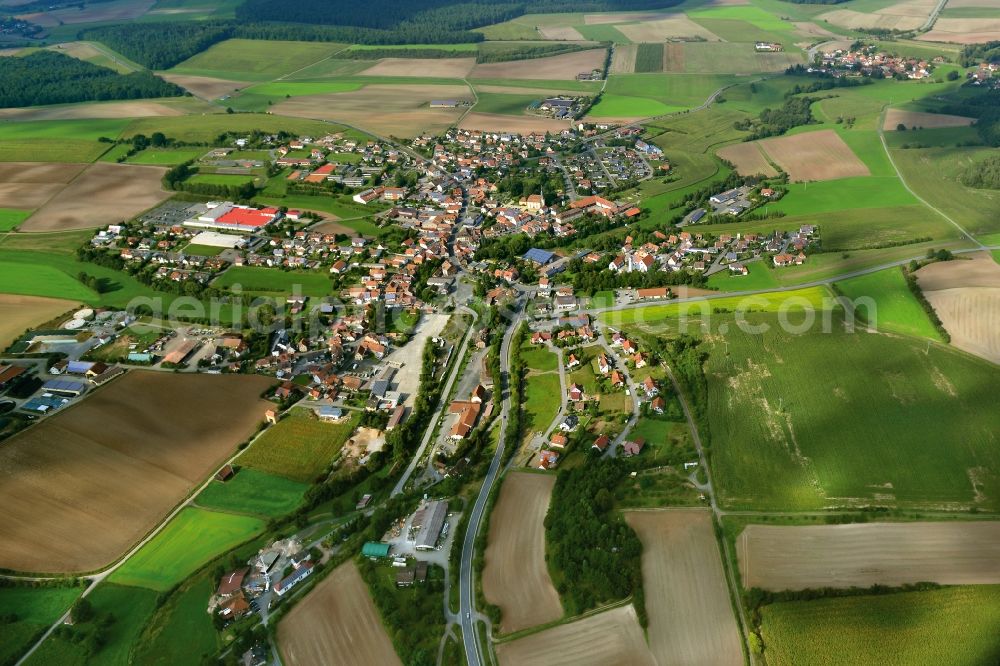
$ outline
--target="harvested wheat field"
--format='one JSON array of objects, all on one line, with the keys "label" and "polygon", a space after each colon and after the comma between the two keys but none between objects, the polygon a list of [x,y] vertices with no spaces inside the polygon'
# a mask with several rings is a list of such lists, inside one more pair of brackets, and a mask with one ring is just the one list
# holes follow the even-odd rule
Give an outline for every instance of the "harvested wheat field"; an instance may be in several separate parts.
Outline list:
[{"label": "harvested wheat field", "polygon": [[371,664],[386,665],[402,663],[395,652],[365,583],[353,561],[349,560],[336,569],[310,592],[281,619],[277,629],[277,644],[285,666],[324,666],[328,664]]},{"label": "harvested wheat field", "polygon": [[634,607],[627,605],[549,629],[509,642],[497,644],[495,648],[500,666],[547,666],[562,665],[583,666],[654,666],[656,663],[647,646]]},{"label": "harvested wheat field", "polygon": [[465,58],[386,58],[380,60],[372,66],[359,73],[363,76],[437,77],[442,78],[463,78],[467,76],[475,64],[475,57]]},{"label": "harvested wheat field", "polygon": [[930,129],[939,128],[971,126],[976,120],[972,118],[954,115],[909,111],[897,109],[889,109],[886,114],[883,130],[896,130],[899,124],[911,129],[917,127]]},{"label": "harvested wheat field", "polygon": [[461,129],[492,131],[505,131],[525,134],[533,132],[559,132],[569,127],[568,121],[529,115],[519,116],[471,112],[463,118],[459,125]]},{"label": "harvested wheat field", "polygon": [[38,107],[10,108],[0,109],[0,119],[8,121],[36,121],[105,118],[129,118],[175,116],[184,115],[184,111],[174,106],[151,101],[117,101],[115,102],[99,102]]},{"label": "harvested wheat field", "polygon": [[113,0],[109,2],[90,3],[58,9],[52,11],[32,13],[18,16],[23,19],[47,28],[55,27],[65,24],[73,24],[103,22],[119,22],[137,18],[145,14],[153,5],[156,0]]},{"label": "harvested wheat field", "polygon": [[638,43],[656,43],[663,42],[668,39],[685,38],[699,38],[709,41],[721,41],[719,37],[707,29],[682,14],[662,15],[659,19],[640,23],[615,26],[619,31],[632,41]]},{"label": "harvested wheat field", "polygon": [[516,95],[531,95],[539,98],[556,95],[579,96],[583,93],[579,91],[565,90],[547,87],[543,89],[517,86],[495,85],[475,85],[477,92],[484,93],[492,93]]},{"label": "harvested wheat field", "polygon": [[926,581],[952,585],[1000,583],[1000,522],[952,522],[873,523],[805,526],[748,525],[737,539],[737,550],[744,587],[774,590],[832,587],[836,588],[867,587],[877,584],[896,585]]},{"label": "harvested wheat field", "polygon": [[100,569],[123,554],[235,451],[238,443],[253,434],[270,404],[258,397],[272,382],[259,376],[186,374],[132,371],[41,423],[9,439],[0,450],[0,499],[5,509],[0,515],[0,568],[40,572],[82,572]]},{"label": "harvested wheat field", "polygon": [[956,260],[931,264],[919,270],[916,274],[921,289],[951,337],[951,344],[960,349],[1000,365],[1000,267],[987,252],[972,254],[972,260]]},{"label": "harvested wheat field", "polygon": [[960,44],[974,44],[1000,40],[1000,19],[995,19],[974,18],[970,19],[940,18],[935,23],[932,30],[917,37],[918,40],[926,41],[949,42]]},{"label": "harvested wheat field", "polygon": [[822,130],[821,131],[764,139],[757,142],[766,156],[788,174],[791,181],[818,181],[870,175],[869,169],[851,150],[834,130]]},{"label": "harvested wheat field", "polygon": [[559,596],[552,583],[545,559],[545,535],[544,522],[556,476],[524,472],[510,472],[504,479],[497,504],[491,513],[488,542],[482,576],[483,593],[487,601],[500,607],[502,611],[501,633],[510,633],[559,619],[563,614]]},{"label": "harvested wheat field", "polygon": [[13,208],[26,210],[37,209],[60,191],[86,167],[82,164],[46,163],[32,163],[16,162],[14,163],[0,163],[0,208]]},{"label": "harvested wheat field", "polygon": [[479,64],[472,70],[471,77],[479,79],[530,79],[553,80],[574,80],[578,74],[603,67],[606,55],[606,49],[597,48],[555,56],[515,61]]},{"label": "harvested wheat field", "polygon": [[58,299],[5,294],[0,294],[0,350],[4,349],[15,340],[30,327],[37,326],[73,309],[80,304],[73,301]]},{"label": "harvested wheat field", "polygon": [[90,166],[23,223],[21,231],[58,231],[74,229],[94,228],[127,220],[169,198],[173,194],[163,189],[161,180],[166,168],[106,163],[96,163]]},{"label": "harvested wheat field", "polygon": [[643,545],[642,563],[643,585],[649,621],[648,633],[651,651],[659,664],[684,664],[743,665],[743,655],[739,628],[734,617],[727,585],[709,510],[675,510],[625,512],[626,521],[637,533]]},{"label": "harvested wheat field", "polygon": [[584,23],[587,25],[616,24],[650,21],[664,18],[667,15],[661,11],[644,12],[640,11],[632,12],[613,12],[584,14]]},{"label": "harvested wheat field", "polygon": [[635,64],[637,53],[638,45],[632,44],[621,44],[614,47],[610,69],[610,74],[627,74],[634,73]]},{"label": "harvested wheat field", "polygon": [[748,142],[727,146],[716,152],[719,157],[732,163],[741,175],[749,176],[761,174],[771,177],[777,176],[778,172],[772,166],[761,151],[759,144],[755,142]]},{"label": "harvested wheat field", "polygon": [[908,16],[879,13],[864,13],[852,10],[842,9],[821,14],[818,18],[840,27],[850,29],[914,30],[922,26],[927,18],[927,14],[920,16]]},{"label": "harvested wheat field", "polygon": [[180,75],[167,73],[162,73],[161,77],[189,91],[195,96],[208,101],[212,101],[233,93],[251,84],[246,82],[227,80],[208,77]]},{"label": "harvested wheat field", "polygon": [[276,114],[347,123],[378,134],[411,137],[424,132],[440,132],[453,125],[463,114],[462,108],[429,108],[430,101],[436,99],[472,100],[472,92],[467,86],[446,85],[372,84],[355,91],[295,97],[283,101],[270,108]]},{"label": "harvested wheat field", "polygon": [[[835,39],[838,38],[836,34],[812,22],[799,21],[792,23],[800,35],[808,37],[819,37]],[[851,44],[848,41],[848,46]]]},{"label": "harvested wheat field", "polygon": [[583,35],[574,27],[566,26],[550,26],[548,27],[539,27],[538,29],[542,36],[547,40],[568,41],[578,41],[584,39]]}]

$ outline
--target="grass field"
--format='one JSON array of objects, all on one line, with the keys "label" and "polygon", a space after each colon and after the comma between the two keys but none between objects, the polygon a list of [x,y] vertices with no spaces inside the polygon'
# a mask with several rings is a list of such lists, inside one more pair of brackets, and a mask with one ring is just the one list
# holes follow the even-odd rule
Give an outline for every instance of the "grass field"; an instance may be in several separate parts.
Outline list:
[{"label": "grass field", "polygon": [[556,415],[561,404],[561,389],[558,373],[549,374],[530,374],[525,383],[524,400],[524,431],[529,434],[536,431],[543,431],[549,426]]},{"label": "grass field", "polygon": [[1000,198],[996,191],[967,188],[957,180],[969,166],[980,161],[990,154],[996,153],[994,148],[931,148],[925,149],[893,150],[893,157],[908,184],[931,204],[943,211],[972,233],[979,235],[1000,232]]},{"label": "grass field", "polygon": [[836,314],[825,333],[818,320],[809,333],[784,332],[773,314],[755,314],[746,316],[747,322],[770,327],[758,335],[730,325],[725,347],[720,336],[714,337],[705,371],[708,379],[709,413],[713,440],[730,443],[713,451],[714,474],[723,505],[730,507],[800,509],[874,503],[899,506],[1000,508],[1000,456],[994,441],[1000,429],[1000,414],[987,408],[981,387],[995,384],[1000,378],[1000,369],[956,352],[915,339],[862,332],[847,333]]},{"label": "grass field", "polygon": [[355,428],[359,418],[356,413],[342,422],[333,424],[320,422],[309,409],[299,408],[294,410],[265,432],[239,459],[241,464],[303,483],[312,482],[330,465]]},{"label": "grass field", "polygon": [[32,640],[60,617],[83,591],[82,587],[0,587],[0,616],[13,614],[16,618],[13,622],[4,622],[0,631],[0,663],[13,663],[13,659],[24,652],[30,645]]},{"label": "grass field", "polygon": [[[1000,622],[1000,586],[961,587],[878,596],[865,596],[774,604],[762,609],[762,631],[768,663],[778,666],[806,663],[821,665],[850,663],[865,666],[906,666],[918,663],[969,666],[996,662],[1000,655],[996,629]],[[949,640],[926,640],[931,635],[947,636]]]},{"label": "grass field", "polygon": [[0,161],[68,162],[89,163],[101,156],[111,145],[97,142],[99,137],[117,138],[130,121],[122,119],[87,119],[77,120],[10,122],[0,123]]},{"label": "grass field", "polygon": [[95,655],[88,655],[83,645],[72,642],[64,638],[50,637],[31,656],[26,662],[26,666],[50,666],[55,663],[64,666],[121,666],[130,663],[130,654],[144,626],[154,611],[158,594],[152,590],[107,583],[103,583],[87,596],[98,615],[113,614],[115,619],[108,631],[104,646]]},{"label": "grass field", "polygon": [[721,291],[733,291],[766,289],[779,286],[773,271],[761,261],[745,264],[749,271],[748,275],[734,275],[728,270],[717,273],[711,276],[708,281],[708,285]]},{"label": "grass field", "polygon": [[254,176],[250,175],[220,174],[208,173],[197,173],[185,181],[194,184],[201,184],[231,186],[241,186],[245,184],[255,182]]},{"label": "grass field", "polygon": [[220,134],[228,131],[235,132],[247,132],[258,130],[268,133],[283,131],[299,135],[322,136],[330,132],[345,131],[346,135],[359,138],[367,136],[355,130],[348,130],[338,125],[320,121],[261,113],[231,114],[219,113],[219,114],[175,116],[154,118],[142,118],[131,121],[121,132],[122,138],[128,138],[141,133],[148,136],[157,131],[161,131],[169,137],[185,142],[212,144]]},{"label": "grass field", "polygon": [[324,59],[344,49],[345,45],[319,42],[268,41],[240,39],[232,39],[217,44],[174,67],[170,72],[179,74],[204,76],[246,81],[265,81],[289,74]]},{"label": "grass field", "polygon": [[184,254],[209,257],[216,256],[222,253],[226,248],[216,246],[195,244],[191,243],[183,248]]},{"label": "grass field", "polygon": [[225,483],[214,481],[196,498],[196,503],[201,507],[268,517],[278,517],[291,512],[298,506],[308,486],[285,478],[272,475],[250,468],[240,469],[234,477]]},{"label": "grass field", "polygon": [[645,73],[637,74],[611,75],[608,80],[605,93],[588,114],[594,117],[644,117],[661,115],[694,107],[704,103],[715,90],[735,81],[735,77],[719,75]]},{"label": "grass field", "polygon": [[627,325],[656,325],[668,319],[714,313],[738,311],[747,312],[800,312],[804,310],[823,310],[829,307],[830,292],[825,287],[813,287],[786,292],[762,294],[749,297],[720,297],[694,302],[653,305],[603,313],[601,317],[607,324],[616,327]]},{"label": "grass field", "polygon": [[220,634],[213,625],[211,616],[206,611],[207,601],[215,591],[213,581],[206,573],[185,584],[164,606],[157,609],[149,624],[135,647],[135,663],[163,666],[199,663],[214,654],[219,646]]},{"label": "grass field", "polygon": [[127,163],[134,164],[162,166],[171,166],[201,157],[206,151],[200,148],[191,148],[187,149],[147,149],[127,159]]},{"label": "grass field", "polygon": [[558,356],[541,345],[533,345],[527,344],[522,347],[522,357],[526,365],[531,369],[540,372],[548,372],[558,370]]},{"label": "grass field", "polygon": [[277,271],[272,269],[257,267],[235,266],[230,268],[213,282],[213,286],[220,288],[231,288],[239,284],[244,292],[254,292],[278,294],[291,294],[297,292],[309,296],[325,296],[330,294],[331,288],[328,275],[317,271]]},{"label": "grass field", "polygon": [[110,577],[110,582],[126,585],[144,587],[164,592],[182,581],[207,562],[251,537],[263,528],[264,523],[255,518],[188,507],[184,509],[151,541],[144,546]]},{"label": "grass field", "polygon": [[[91,303],[100,300],[96,293],[57,268],[40,263],[32,265],[30,271],[25,269],[23,264],[0,262],[0,292],[33,296],[42,296],[87,302]],[[0,258],[4,255],[0,251]]]},{"label": "grass field", "polygon": [[12,230],[27,218],[33,211],[10,208],[0,208],[0,232]]},{"label": "grass field", "polygon": [[528,106],[540,100],[543,96],[542,91],[537,95],[528,95],[497,93],[488,93],[480,92],[475,107],[476,112],[515,115],[524,115]]},{"label": "grass field", "polygon": [[940,336],[914,295],[908,288],[901,269],[894,268],[836,283],[836,288],[848,298],[855,301],[864,297],[873,299],[874,305],[863,305],[859,307],[860,313],[868,321],[881,330],[940,340]]}]

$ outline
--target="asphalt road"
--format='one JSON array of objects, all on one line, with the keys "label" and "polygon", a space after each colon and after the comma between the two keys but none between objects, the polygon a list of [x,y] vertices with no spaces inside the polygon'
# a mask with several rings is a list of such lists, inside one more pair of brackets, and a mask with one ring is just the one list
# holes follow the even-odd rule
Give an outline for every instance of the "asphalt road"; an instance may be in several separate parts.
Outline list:
[{"label": "asphalt road", "polygon": [[471,513],[466,533],[463,539],[460,567],[460,620],[467,663],[470,666],[481,666],[479,636],[476,630],[477,615],[475,609],[473,557],[476,539],[490,492],[499,474],[504,452],[504,443],[509,410],[511,406],[509,388],[509,363],[511,339],[522,320],[519,315],[511,324],[504,336],[501,347],[501,355],[502,383],[504,395],[500,417],[500,434],[497,449]]}]

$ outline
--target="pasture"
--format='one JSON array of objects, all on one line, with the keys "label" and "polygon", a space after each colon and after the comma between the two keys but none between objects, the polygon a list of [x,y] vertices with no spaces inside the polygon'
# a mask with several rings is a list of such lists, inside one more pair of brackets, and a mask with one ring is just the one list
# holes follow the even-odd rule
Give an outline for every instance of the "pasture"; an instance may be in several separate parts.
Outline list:
[{"label": "pasture", "polygon": [[734,616],[719,549],[713,530],[711,514],[706,510],[629,511],[625,513],[626,521],[635,530],[643,544],[642,564],[643,586],[649,620],[648,633],[650,650],[659,664],[744,664],[740,631]]},{"label": "pasture", "polygon": [[125,585],[143,587],[159,591],[169,590],[189,576],[206,563],[252,537],[263,529],[265,523],[257,518],[186,507],[171,520],[163,530],[131,557],[110,576],[109,582]]},{"label": "pasture", "polygon": [[895,586],[926,581],[949,585],[1000,583],[1000,522],[970,521],[942,522],[868,523],[833,525],[747,525],[735,542],[744,587],[778,591],[788,589],[869,587],[876,584]]},{"label": "pasture", "polygon": [[214,45],[172,68],[169,73],[241,81],[266,81],[284,76],[329,57],[344,49],[346,45],[322,42],[309,42],[230,39]]},{"label": "pasture", "polygon": [[893,158],[907,184],[932,205],[957,221],[966,229],[975,235],[987,234],[1000,232],[1000,191],[970,188],[963,185],[959,179],[969,167],[975,165],[987,156],[996,153],[994,148],[961,148],[950,146],[937,148],[897,150],[891,150]]},{"label": "pasture", "polygon": [[156,666],[170,666],[174,664],[194,663],[215,652],[223,639],[219,631],[213,626],[212,617],[206,611],[206,602],[215,592],[215,581],[208,571],[189,580],[161,606],[156,609],[134,647],[134,662]]},{"label": "pasture", "polygon": [[[1000,586],[961,587],[873,596],[857,596],[773,604],[762,608],[762,634],[769,665],[790,666],[805,661],[816,665],[853,664],[860,666],[909,666],[913,664],[949,664],[955,666],[973,666],[995,662],[998,655],[996,626],[1000,625]],[[947,636],[949,640],[928,640],[928,636]]]},{"label": "pasture", "polygon": [[280,477],[264,473],[252,468],[240,469],[235,476],[226,482],[214,481],[198,495],[195,501],[198,506],[211,509],[268,517],[279,517],[292,512],[301,502],[308,485]]},{"label": "pasture", "polygon": [[302,270],[277,272],[266,268],[246,266],[235,266],[230,268],[213,282],[213,286],[226,289],[232,289],[238,286],[245,292],[277,294],[288,294],[299,293],[309,296],[326,296],[331,292],[331,286],[329,276],[318,271],[310,271]]},{"label": "pasture", "polygon": [[[295,97],[277,103],[271,109],[275,113],[321,120],[340,121],[380,134],[408,137],[417,135],[423,132],[438,132],[454,124],[462,116],[463,108],[429,108],[430,101],[437,99],[447,99],[472,100],[471,90],[464,85],[369,84],[358,90],[346,92]],[[371,109],[379,109],[379,113],[373,114]]]},{"label": "pasture", "polygon": [[171,193],[163,189],[161,182],[165,169],[157,167],[126,165],[106,163],[95,163],[52,197],[21,225],[22,231],[61,231],[75,229],[93,228],[126,221],[169,198]]},{"label": "pasture", "polygon": [[723,318],[729,334],[712,338],[705,372],[708,383],[708,412],[713,439],[730,443],[713,451],[713,472],[723,507],[817,509],[828,506],[877,505],[913,507],[993,509],[1000,506],[1000,455],[997,448],[1000,414],[987,406],[989,398],[980,388],[1000,380],[1000,369],[951,350],[911,338],[845,330],[840,314],[833,312],[827,326],[818,315],[812,326],[799,326],[803,321],[792,316],[785,331],[773,314],[746,315],[747,324],[767,328],[762,333]]},{"label": "pasture", "polygon": [[317,135],[340,131],[345,131],[352,136],[363,136],[359,133],[314,120],[282,116],[271,113],[251,113],[229,114],[220,112],[216,114],[179,116],[154,119],[136,119],[129,123],[121,133],[124,138],[130,138],[140,133],[148,136],[157,131],[181,141],[211,145],[222,132],[250,132],[254,130],[270,133],[284,131],[294,134]]},{"label": "pasture", "polygon": [[103,647],[94,654],[89,654],[83,643],[73,642],[65,637],[51,636],[36,650],[26,662],[26,666],[48,666],[52,664],[63,666],[118,666],[129,663],[132,650],[141,633],[144,626],[152,615],[157,603],[157,593],[152,590],[106,583],[102,583],[87,597],[98,615],[114,614],[115,621],[108,629]]},{"label": "pasture", "polygon": [[253,432],[269,404],[257,397],[271,383],[268,378],[233,375],[214,376],[132,371],[74,405],[8,440],[0,450],[0,493],[6,509],[0,517],[0,530],[7,536],[0,547],[0,567],[23,571],[76,572],[96,570],[117,558],[145,534],[202,480],[234,452],[236,444]]},{"label": "pasture", "polygon": [[7,294],[0,294],[0,350],[4,349],[28,329],[46,322],[62,314],[69,312],[79,305],[77,301]]},{"label": "pasture", "polygon": [[908,288],[901,268],[891,268],[885,270],[839,282],[835,284],[836,289],[849,299],[857,303],[864,298],[871,299],[872,303],[861,304],[856,311],[870,324],[880,330],[927,338],[940,341],[940,336],[917,299]]},{"label": "pasture", "polygon": [[554,664],[572,664],[576,666],[605,666],[612,664],[634,666],[652,666],[657,663],[648,648],[634,608],[627,605],[586,617],[569,623],[556,626],[516,640],[497,644],[495,650],[500,666],[550,666]]},{"label": "pasture", "polygon": [[500,607],[503,615],[498,632],[506,634],[557,620],[564,615],[560,599],[549,574],[545,554],[545,536],[544,519],[549,507],[552,489],[556,479],[555,475],[511,471],[504,478],[498,499],[489,517],[489,533],[482,575],[483,594],[487,601]]},{"label": "pasture", "polygon": [[990,255],[984,252],[973,255],[973,259],[936,263],[922,268],[916,274],[921,289],[951,337],[951,344],[960,349],[1000,365],[1000,265],[993,261]]},{"label": "pasture", "polygon": [[562,394],[558,374],[554,372],[545,374],[535,373],[530,373],[525,382],[524,421],[524,431],[529,434],[533,432],[544,432],[553,421],[561,405],[561,398]]},{"label": "pasture", "polygon": [[801,134],[763,139],[759,143],[761,149],[767,156],[787,173],[792,181],[820,181],[871,175],[869,169],[842,139],[839,134],[831,130],[821,130]]},{"label": "pasture", "polygon": [[239,464],[302,483],[311,483],[332,463],[355,428],[360,417],[354,412],[337,424],[320,422],[311,409],[297,408],[292,410],[275,425],[267,429],[239,458]]},{"label": "pasture", "polygon": [[206,153],[205,149],[198,148],[191,148],[189,149],[150,149],[144,150],[127,159],[128,164],[134,164],[156,166],[173,166],[189,160],[197,159]]},{"label": "pasture", "polygon": [[824,287],[811,287],[798,290],[754,295],[748,297],[724,296],[683,303],[670,303],[636,307],[615,311],[606,312],[600,315],[603,322],[613,327],[630,326],[654,326],[670,319],[705,316],[727,312],[777,312],[796,313],[829,309],[833,304],[830,292]]},{"label": "pasture", "polygon": [[319,666],[332,663],[349,663],[389,665],[402,663],[396,654],[366,585],[353,561],[349,560],[333,571],[283,617],[277,627],[276,638],[282,662],[288,666]]},{"label": "pasture", "polygon": [[31,644],[32,640],[55,622],[73,603],[84,589],[80,587],[21,587],[0,587],[0,616],[14,615],[15,620],[3,623],[0,633],[4,639],[0,643],[0,659],[4,663],[13,663]]}]

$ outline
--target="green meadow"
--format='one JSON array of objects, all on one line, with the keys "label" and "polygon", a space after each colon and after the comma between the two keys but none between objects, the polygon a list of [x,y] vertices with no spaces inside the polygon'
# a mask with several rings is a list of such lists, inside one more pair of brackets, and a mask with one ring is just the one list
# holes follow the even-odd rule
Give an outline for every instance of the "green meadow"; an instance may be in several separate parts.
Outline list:
[{"label": "green meadow", "polygon": [[734,275],[728,269],[710,276],[708,282],[709,287],[724,291],[748,291],[775,288],[778,284],[772,269],[767,266],[765,262],[758,261],[744,264],[749,271],[749,275]]},{"label": "green meadow", "polygon": [[554,419],[561,405],[561,389],[558,372],[554,372],[543,374],[530,373],[525,381],[523,406],[524,414],[524,420],[523,429],[526,434],[545,431]]},{"label": "green meadow", "polygon": [[31,215],[33,211],[9,208],[0,208],[0,232],[12,230]]},{"label": "green meadow", "polygon": [[544,94],[541,90],[538,95],[528,95],[478,92],[478,100],[474,108],[476,112],[512,115],[525,115],[528,107],[543,98]]},{"label": "green meadow", "polygon": [[213,77],[242,81],[263,81],[277,78],[313,64],[345,49],[346,45],[320,42],[270,41],[239,39],[231,39],[214,45],[171,69],[171,73]]},{"label": "green meadow", "polygon": [[195,500],[198,505],[205,508],[269,517],[279,517],[292,512],[299,505],[308,486],[303,483],[265,473],[251,468],[239,469],[235,476],[226,482],[213,481]]},{"label": "green meadow", "polygon": [[14,663],[17,657],[29,648],[32,643],[66,611],[83,591],[82,587],[29,587],[0,587],[0,616],[12,615],[15,619],[11,622],[0,623],[0,663]]},{"label": "green meadow", "polygon": [[251,175],[221,174],[215,173],[197,173],[186,180],[186,182],[193,184],[223,185],[226,186],[241,186],[248,183],[253,183],[256,179]]},{"label": "green meadow", "polygon": [[908,288],[901,268],[893,268],[835,283],[835,287],[845,296],[853,301],[863,298],[873,299],[874,304],[858,306],[858,314],[881,330],[937,340],[941,338],[916,298]]},{"label": "green meadow", "polygon": [[[973,666],[997,662],[1000,657],[1000,643],[997,639],[997,628],[1000,624],[1000,585],[951,587],[942,589],[871,596],[855,596],[773,604],[761,609],[761,627],[767,662],[774,666],[789,666],[795,664],[855,664],[859,666],[908,666],[914,664],[948,664],[954,666]],[[947,637],[947,640],[928,640],[929,636]]]},{"label": "green meadow", "polygon": [[191,149],[147,149],[127,159],[127,163],[134,164],[164,166],[173,166],[191,160],[196,160],[206,153],[205,149],[193,148]]},{"label": "green meadow", "polygon": [[168,590],[185,579],[206,563],[255,535],[263,528],[264,523],[257,518],[188,507],[175,516],[160,533],[144,546],[109,578],[110,582],[126,585],[144,587],[158,591]]},{"label": "green meadow", "polygon": [[528,368],[540,372],[550,372],[558,369],[558,356],[541,345],[535,345],[527,344],[522,347],[522,357]]},{"label": "green meadow", "polygon": [[[836,310],[826,331],[819,315],[807,332],[784,330],[773,314],[750,314],[744,318],[751,324],[768,326],[762,334],[730,324],[727,335],[713,337],[704,371],[708,381],[708,415],[712,441],[726,444],[713,448],[713,473],[722,506],[744,509],[804,510],[871,502],[906,507],[977,507],[990,510],[1000,509],[1000,454],[995,441],[1000,428],[1000,413],[989,406],[992,396],[980,389],[1000,382],[1000,368],[920,339],[846,330]],[[968,469],[981,469],[977,488],[969,480]]]},{"label": "green meadow", "polygon": [[[61,637],[52,636],[39,647],[26,662],[26,666],[50,666],[55,663],[61,666],[123,666],[130,663],[132,650],[144,626],[152,614],[156,606],[158,594],[154,590],[107,583],[102,583],[88,597],[98,616],[114,615],[114,620],[108,629],[104,644],[95,654],[88,654],[84,645]],[[83,623],[75,628],[83,634],[91,632],[93,628]]]},{"label": "green meadow", "polygon": [[215,592],[214,581],[206,573],[188,582],[170,598],[167,603],[157,609],[135,646],[135,663],[163,666],[200,663],[215,654],[221,643],[220,634],[213,625],[212,616],[206,612],[207,601]]},{"label": "green meadow", "polygon": [[316,271],[297,270],[291,271],[278,271],[264,267],[232,266],[213,282],[213,286],[220,288],[231,288],[238,284],[244,292],[279,294],[292,294],[297,292],[307,296],[328,296],[332,290],[328,273]]}]

